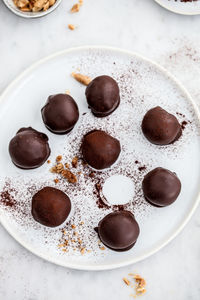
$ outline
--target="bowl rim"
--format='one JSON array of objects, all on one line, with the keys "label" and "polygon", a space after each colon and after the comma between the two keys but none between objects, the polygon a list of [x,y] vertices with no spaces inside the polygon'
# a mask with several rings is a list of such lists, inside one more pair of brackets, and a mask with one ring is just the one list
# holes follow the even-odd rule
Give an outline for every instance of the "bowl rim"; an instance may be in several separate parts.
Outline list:
[{"label": "bowl rim", "polygon": [[174,9],[167,6],[167,4],[162,3],[161,0],[153,0],[163,8],[167,10],[176,14],[188,16],[191,16],[200,15],[200,12],[182,12],[177,9]]},{"label": "bowl rim", "polygon": [[45,11],[35,12],[23,12],[14,5],[12,7],[11,3],[14,1],[12,0],[3,0],[3,1],[5,5],[11,12],[20,17],[22,17],[27,19],[31,19],[43,17],[51,13],[52,12],[61,4],[62,0],[56,0],[55,4],[49,8],[49,9]]}]

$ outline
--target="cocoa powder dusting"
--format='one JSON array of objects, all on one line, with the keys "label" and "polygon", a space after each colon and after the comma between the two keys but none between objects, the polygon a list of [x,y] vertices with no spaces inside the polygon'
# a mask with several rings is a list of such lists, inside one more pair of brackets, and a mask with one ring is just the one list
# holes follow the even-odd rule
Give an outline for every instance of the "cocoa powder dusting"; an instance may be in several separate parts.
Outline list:
[{"label": "cocoa powder dusting", "polygon": [[16,206],[16,202],[15,200],[8,190],[4,190],[6,191],[2,191],[0,194],[0,203],[4,205],[5,206],[10,207],[14,207]]}]

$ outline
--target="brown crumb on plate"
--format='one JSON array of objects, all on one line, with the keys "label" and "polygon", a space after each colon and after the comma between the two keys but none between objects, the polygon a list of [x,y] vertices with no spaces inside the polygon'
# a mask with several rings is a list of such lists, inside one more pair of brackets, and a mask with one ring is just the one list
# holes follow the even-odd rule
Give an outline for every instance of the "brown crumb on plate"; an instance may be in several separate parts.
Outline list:
[{"label": "brown crumb on plate", "polygon": [[79,12],[81,4],[79,3],[77,3],[73,5],[70,11],[72,12],[70,13],[74,13]]},{"label": "brown crumb on plate", "polygon": [[75,28],[75,25],[71,24],[68,24],[68,28],[71,30],[75,30],[76,26]]},{"label": "brown crumb on plate", "polygon": [[130,281],[126,278],[124,276],[123,280],[125,284],[129,286],[130,285]]},{"label": "brown crumb on plate", "polygon": [[72,161],[72,166],[75,168],[77,168],[78,162],[78,157],[77,156],[73,158]]},{"label": "brown crumb on plate", "polygon": [[87,86],[91,81],[91,78],[88,76],[84,75],[80,73],[76,73],[74,72],[71,74],[74,79],[83,84]]}]

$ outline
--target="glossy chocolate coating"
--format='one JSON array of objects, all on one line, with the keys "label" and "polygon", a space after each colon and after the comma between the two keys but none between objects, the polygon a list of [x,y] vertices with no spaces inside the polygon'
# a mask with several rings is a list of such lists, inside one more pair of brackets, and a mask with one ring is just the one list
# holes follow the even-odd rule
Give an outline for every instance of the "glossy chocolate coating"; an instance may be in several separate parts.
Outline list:
[{"label": "glossy chocolate coating", "polygon": [[49,187],[44,187],[44,188],[40,190],[33,196],[32,201],[32,215],[35,220],[41,224],[50,227],[55,227],[61,225],[67,218],[71,210],[71,202],[68,196],[63,192],[62,191],[55,188]]},{"label": "glossy chocolate coating", "polygon": [[101,220],[98,225],[98,233],[99,237],[103,244],[104,244],[109,248],[116,251],[124,251],[128,250],[132,248],[136,242],[140,231],[139,226],[135,219],[133,214],[131,212],[127,211],[118,211],[116,212],[110,213]]},{"label": "glossy chocolate coating", "polygon": [[104,75],[102,76],[96,77],[95,79],[90,82],[86,89],[86,96],[89,107],[94,115],[97,117],[104,117],[109,115],[110,114],[119,106],[120,100],[119,88],[117,83],[113,78],[109,76]]},{"label": "glossy chocolate coating", "polygon": [[30,127],[26,128],[21,128],[12,139],[9,144],[9,152],[12,160],[15,165],[20,168],[25,169],[33,169],[38,167],[42,165],[46,161],[50,154],[50,150],[48,142],[48,137],[43,133],[37,131]]},{"label": "glossy chocolate coating", "polygon": [[174,142],[181,136],[182,132],[181,126],[175,116],[169,113],[160,107],[158,105],[157,107],[150,109],[145,115],[142,122],[142,129],[143,133],[148,140],[152,143],[158,145],[166,145],[170,144]]},{"label": "glossy chocolate coating", "polygon": [[181,189],[181,183],[179,179],[176,175],[176,174],[166,169],[159,167],[158,167],[148,173],[144,178],[142,183],[142,187],[144,195],[147,201],[156,206],[162,207],[167,206],[171,204],[176,200],[180,193]]},{"label": "glossy chocolate coating", "polygon": [[105,132],[100,130],[93,130],[85,135],[83,139],[82,146],[82,151],[83,159],[92,167],[96,169],[103,169],[108,168],[113,164],[114,164],[117,159],[119,155],[121,150],[120,143],[116,138],[114,138]]},{"label": "glossy chocolate coating", "polygon": [[79,112],[77,104],[71,96],[66,94],[58,94],[50,96],[49,96],[45,105],[41,110],[43,121],[46,127],[52,132],[56,134],[65,134],[70,132],[74,127],[79,117]]}]

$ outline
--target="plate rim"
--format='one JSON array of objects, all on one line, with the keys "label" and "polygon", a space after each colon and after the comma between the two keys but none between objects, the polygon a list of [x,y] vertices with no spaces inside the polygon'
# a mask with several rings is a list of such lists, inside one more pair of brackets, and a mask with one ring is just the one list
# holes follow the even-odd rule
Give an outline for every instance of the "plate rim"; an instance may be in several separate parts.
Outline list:
[{"label": "plate rim", "polygon": [[200,12],[197,13],[193,12],[188,12],[184,13],[179,11],[178,10],[169,8],[168,6],[160,2],[162,0],[153,0],[162,7],[169,11],[170,11],[177,14],[182,15],[191,16],[200,15]]},{"label": "plate rim", "polygon": [[[173,232],[170,236],[162,241],[150,251],[148,251],[142,255],[135,258],[123,260],[118,263],[105,264],[97,265],[93,263],[80,265],[79,263],[72,263],[68,262],[63,264],[60,260],[55,259],[50,256],[39,253],[15,235],[4,220],[0,214],[0,223],[6,230],[19,244],[32,253],[37,256],[47,261],[63,267],[79,270],[90,271],[94,271],[109,270],[127,266],[143,260],[159,251],[175,238],[183,229],[189,221],[198,206],[200,202],[200,190],[199,190],[195,201],[185,217],[177,228]],[[152,65],[167,76],[171,80],[180,88],[192,105],[196,115],[200,123],[200,112],[197,105],[182,83],[178,81],[176,77],[163,67],[156,62],[136,52],[109,46],[93,45],[89,45],[87,46],[82,46],[69,48],[59,51],[47,56],[32,64],[18,75],[4,90],[0,95],[0,103],[5,100],[7,95],[12,91],[14,86],[29,74],[43,64],[55,58],[66,54],[71,53],[78,51],[91,50],[112,51],[138,58]]]}]

